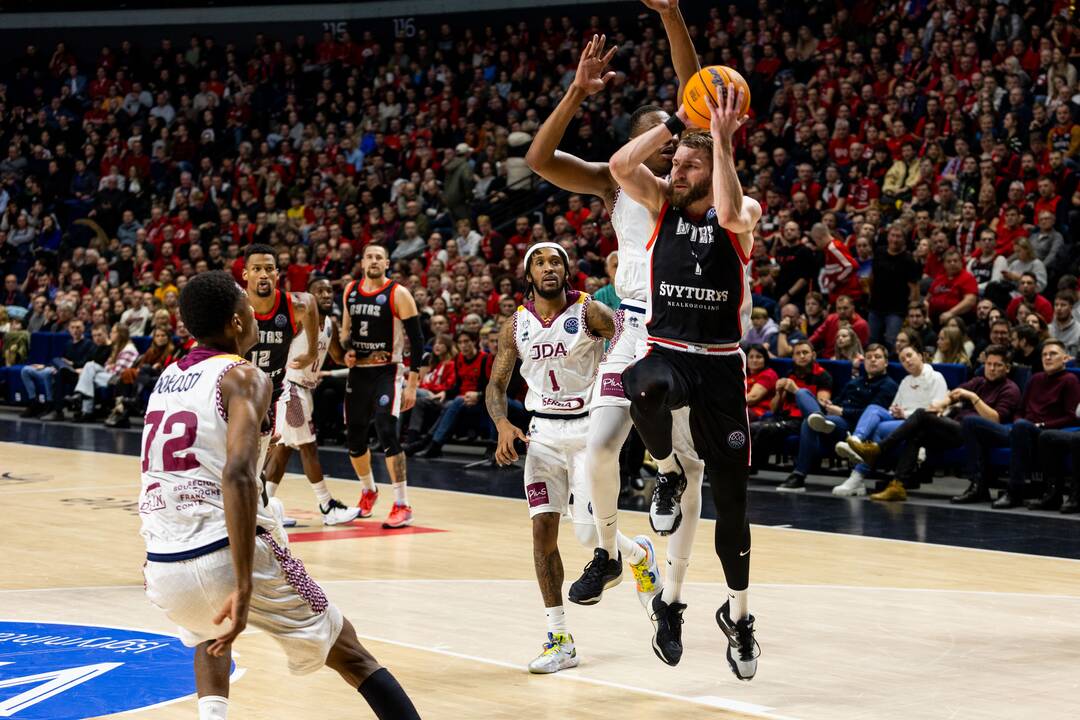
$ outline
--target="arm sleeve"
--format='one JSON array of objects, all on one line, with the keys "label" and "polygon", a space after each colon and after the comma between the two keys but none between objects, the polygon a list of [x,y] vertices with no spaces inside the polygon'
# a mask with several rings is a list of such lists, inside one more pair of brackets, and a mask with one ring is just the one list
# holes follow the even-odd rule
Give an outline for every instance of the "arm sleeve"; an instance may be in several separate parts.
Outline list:
[{"label": "arm sleeve", "polygon": [[422,359],[424,355],[424,342],[421,324],[419,314],[402,321],[408,337],[410,346],[410,372],[419,372]]}]

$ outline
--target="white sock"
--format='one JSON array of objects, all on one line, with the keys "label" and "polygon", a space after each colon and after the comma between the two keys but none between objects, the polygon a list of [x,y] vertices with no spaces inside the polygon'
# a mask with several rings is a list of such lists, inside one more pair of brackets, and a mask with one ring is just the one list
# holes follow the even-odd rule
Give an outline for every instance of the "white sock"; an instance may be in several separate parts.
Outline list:
[{"label": "white sock", "polygon": [[667,571],[661,596],[662,601],[668,604],[681,601],[681,590],[688,570],[689,560],[669,557],[666,564]]},{"label": "white sock", "polygon": [[668,456],[662,459],[654,458],[656,460],[659,472],[665,474],[669,474],[678,473],[679,469],[674,453],[670,453]]},{"label": "white sock", "polygon": [[205,696],[198,699],[199,716],[200,720],[226,720],[228,707],[228,699],[220,696]]},{"label": "white sock", "polygon": [[564,606],[546,607],[545,611],[548,631],[554,634],[566,632],[566,618]]},{"label": "white sock", "polygon": [[268,482],[267,480],[264,484],[264,488],[268,497],[275,497],[280,483]]},{"label": "white sock", "polygon": [[749,616],[748,603],[748,590],[737,591],[733,591],[729,589],[728,592],[729,610],[731,619],[736,622]]},{"label": "white sock", "polygon": [[616,531],[616,542],[619,551],[622,555],[623,559],[631,564],[637,564],[643,561],[646,556],[646,549],[622,533]]},{"label": "white sock", "polygon": [[407,493],[407,482],[401,482],[399,483],[393,483],[392,488],[394,493],[396,505],[404,506],[408,506]]},{"label": "white sock", "polygon": [[332,499],[332,496],[324,481],[320,481],[311,485],[313,491],[321,507],[327,507]]},{"label": "white sock", "polygon": [[360,482],[363,490],[376,490],[375,483],[373,476],[373,473],[369,471],[366,475],[358,476]]},{"label": "white sock", "polygon": [[599,547],[608,552],[610,557],[615,557],[616,552],[619,548],[619,544],[617,540],[618,533],[617,522],[617,513],[608,517],[595,519],[599,538]]}]

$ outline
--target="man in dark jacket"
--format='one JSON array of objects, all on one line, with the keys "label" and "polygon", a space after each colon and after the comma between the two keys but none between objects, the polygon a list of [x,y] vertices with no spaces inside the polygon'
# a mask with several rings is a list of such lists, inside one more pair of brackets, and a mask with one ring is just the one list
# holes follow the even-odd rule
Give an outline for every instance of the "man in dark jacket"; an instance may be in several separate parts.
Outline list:
[{"label": "man in dark jacket", "polygon": [[887,375],[888,361],[887,349],[882,344],[872,344],[866,348],[864,355],[865,374],[854,378],[844,386],[834,401],[822,403],[808,390],[801,389],[794,395],[803,417],[800,429],[799,448],[794,470],[777,490],[792,492],[805,491],[805,478],[817,465],[823,455],[827,452],[855,426],[863,410],[873,403],[887,408],[892,402],[898,387],[896,381]]},{"label": "man in dark jacket", "polygon": [[483,398],[491,372],[492,356],[480,349],[478,336],[471,331],[459,330],[455,338],[460,353],[455,357],[455,384],[446,393],[448,400],[433,431],[430,444],[424,454],[427,459],[442,456],[442,447],[460,423],[469,421],[486,437],[493,437],[493,427],[487,412]]},{"label": "man in dark jacket", "polygon": [[1045,430],[1053,430],[1080,425],[1076,415],[1080,403],[1080,380],[1064,368],[1068,358],[1065,347],[1060,341],[1052,339],[1043,342],[1041,351],[1044,371],[1033,375],[1026,387],[1014,422],[1010,427],[975,414],[964,419],[962,431],[973,485],[966,494],[975,494],[971,502],[988,498],[988,489],[994,468],[989,456],[992,449],[999,447],[1010,447],[1009,488],[996,499],[991,507],[1002,509],[1020,506],[1024,499],[1026,476],[1034,466],[1034,456],[1040,434]]}]

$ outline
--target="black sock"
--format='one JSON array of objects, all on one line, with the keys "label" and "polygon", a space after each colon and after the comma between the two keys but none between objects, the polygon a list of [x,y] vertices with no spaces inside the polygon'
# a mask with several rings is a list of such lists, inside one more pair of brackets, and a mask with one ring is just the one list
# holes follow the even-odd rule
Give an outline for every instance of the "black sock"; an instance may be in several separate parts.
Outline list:
[{"label": "black sock", "polygon": [[392,674],[386,668],[381,668],[369,676],[359,687],[358,691],[365,699],[379,720],[420,720],[420,717],[410,699]]}]

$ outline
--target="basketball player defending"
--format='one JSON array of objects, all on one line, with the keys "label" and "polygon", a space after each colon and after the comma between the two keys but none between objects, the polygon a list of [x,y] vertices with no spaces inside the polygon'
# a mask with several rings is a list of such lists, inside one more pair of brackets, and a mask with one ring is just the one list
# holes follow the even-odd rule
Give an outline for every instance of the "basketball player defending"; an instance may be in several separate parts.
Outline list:
[{"label": "basketball player defending", "polygon": [[[314,299],[309,293],[290,293],[277,290],[278,272],[275,252],[272,247],[262,244],[251,244],[245,251],[244,279],[258,325],[258,342],[249,353],[249,360],[270,377],[273,390],[272,419],[275,434],[284,437],[290,435],[286,420],[288,398],[284,392],[286,372],[297,372],[314,364],[319,359],[318,342],[319,322]],[[282,503],[274,497],[285,468],[283,463],[277,468],[273,457],[276,451],[271,449],[262,466],[265,490],[284,527],[296,525],[295,519],[285,517]],[[347,522],[348,511],[342,512],[343,505],[332,498],[328,501],[323,501],[319,487],[312,481],[321,511],[324,504],[329,505],[330,513],[323,512],[324,523]]]},{"label": "basketball player defending", "polygon": [[242,357],[254,346],[260,333],[251,303],[229,273],[216,271],[194,276],[180,293],[180,314],[198,344],[186,357],[165,369],[150,396],[142,440],[140,515],[148,555],[144,570],[147,598],[177,624],[183,644],[195,648],[194,664],[200,720],[223,720],[227,715],[232,642],[251,624],[274,638],[282,646],[293,674],[310,673],[325,665],[333,669],[361,694],[381,720],[419,719],[419,715],[398,682],[359,643],[353,627],[306,572],[303,564],[273,539],[277,522],[262,501],[258,473],[268,434],[273,382]]},{"label": "basketball player defending", "polygon": [[[334,296],[330,282],[326,278],[316,277],[309,283],[308,292],[314,300],[318,313],[317,356],[311,364],[299,369],[290,366],[286,369],[282,392],[276,412],[276,430],[280,435],[280,442],[271,448],[269,458],[264,471],[264,480],[268,488],[268,494],[274,494],[284,474],[289,459],[294,449],[299,451],[304,471],[316,496],[325,526],[351,522],[359,516],[359,508],[346,506],[332,497],[325,483],[318,452],[312,414],[314,406],[312,391],[319,383],[319,372],[328,351],[333,347],[335,359],[343,363],[344,354],[339,341],[337,324],[332,315]],[[298,335],[293,339],[289,352],[290,357],[299,356],[306,339]]]},{"label": "basketball player defending", "polygon": [[[548,242],[531,245],[524,258],[529,299],[516,310],[513,322],[504,324],[486,395],[487,409],[498,430],[497,462],[504,465],[516,461],[515,439],[529,443],[524,472],[525,491],[532,521],[534,564],[547,615],[548,639],[540,656],[528,665],[532,673],[553,673],[579,664],[572,635],[567,631],[562,597],[563,567],[558,548],[559,518],[569,510],[576,536],[586,546],[596,542],[596,528],[590,513],[586,475],[585,450],[590,424],[587,403],[603,351],[603,339],[614,336],[614,323],[610,309],[569,288],[567,283],[569,260],[561,246]],[[525,407],[534,413],[528,437],[507,419],[507,387],[518,357],[528,389]],[[641,553],[640,563],[646,564],[651,560]]]},{"label": "basketball player defending", "polygon": [[630,141],[610,159],[611,171],[624,191],[648,209],[654,230],[649,245],[651,288],[647,318],[649,353],[622,374],[635,424],[666,482],[682,488],[687,480],[671,442],[672,410],[689,406],[690,434],[707,467],[716,513],[715,548],[723,567],[730,592],[715,617],[730,641],[726,658],[738,679],[753,679],[759,653],[748,608],[750,534],[746,511],[750,451],[745,399],[745,359],[738,345],[749,322],[751,304],[748,263],[753,243],[752,232],[762,212],[756,200],[744,197],[733,161],[732,136],[746,119],[740,116],[741,94],[728,85],[717,107],[711,105],[711,133],[682,133],[669,180],[659,179],[642,163],[685,127],[686,111],[682,106],[673,118]]},{"label": "basketball player defending", "polygon": [[[398,435],[398,415],[415,405],[419,367],[424,345],[418,310],[410,291],[386,276],[390,262],[388,250],[380,245],[367,245],[362,256],[362,279],[351,282],[344,290],[344,313],[340,340],[348,350],[345,363],[350,366],[346,389],[345,414],[348,450],[353,467],[362,484],[359,517],[371,517],[378,493],[373,478],[368,440],[369,428],[373,421],[382,448],[395,499],[383,528],[399,528],[412,524],[413,512],[408,502],[406,460]],[[401,391],[403,350],[407,335],[411,362],[406,387]]]},{"label": "basketball player defending", "polygon": [[[631,429],[630,402],[623,393],[621,372],[646,350],[645,312],[649,290],[646,246],[653,223],[646,209],[620,189],[606,162],[587,162],[556,148],[585,98],[602,90],[614,73],[604,71],[616,49],[604,50],[605,39],[594,37],[582,53],[572,85],[538,132],[526,157],[532,168],[548,181],[570,191],[593,194],[603,198],[618,236],[619,264],[614,283],[622,304],[615,314],[616,334],[601,365],[591,402],[588,459],[590,491],[600,544],[585,572],[570,588],[570,600],[586,605],[598,602],[604,589],[619,583],[622,567],[613,559],[619,550],[632,563],[639,560],[632,544],[617,544],[618,493],[620,488],[619,453]],[[655,487],[650,515],[651,526],[659,535],[668,535],[666,584],[658,577],[636,577],[640,598],[645,601],[654,625],[653,651],[663,662],[674,666],[681,660],[682,592],[699,517],[704,466],[694,451],[688,424],[688,409],[674,411],[674,441],[690,486],[682,494],[661,475]],[[672,50],[672,58],[682,85],[698,70],[697,57],[676,0],[645,0],[646,5],[660,12]],[[630,131],[633,138],[664,122],[669,116],[657,106],[647,105],[637,109],[631,117]],[[656,177],[668,176],[678,137],[672,136],[643,162]],[[639,592],[651,586],[653,594],[662,594],[663,605],[653,606],[651,598]],[[651,554],[653,545],[641,536],[634,539]]]}]

